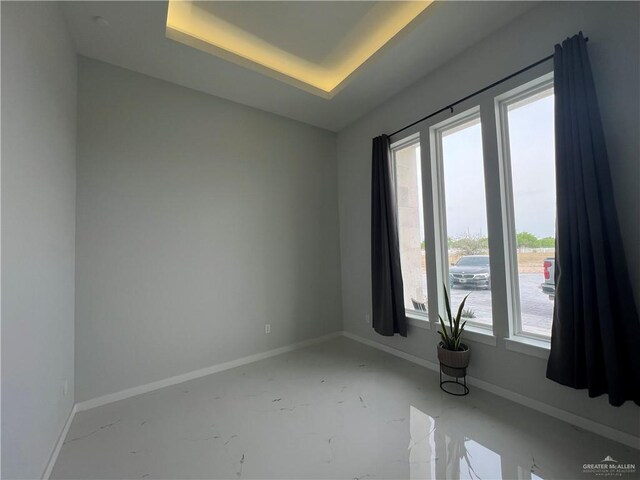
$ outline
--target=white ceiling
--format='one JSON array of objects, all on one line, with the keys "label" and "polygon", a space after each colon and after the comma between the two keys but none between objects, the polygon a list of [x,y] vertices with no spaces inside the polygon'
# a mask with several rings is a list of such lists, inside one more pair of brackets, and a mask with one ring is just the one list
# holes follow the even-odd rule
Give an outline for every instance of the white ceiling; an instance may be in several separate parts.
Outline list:
[{"label": "white ceiling", "polygon": [[[117,2],[65,2],[64,8],[70,31],[80,54],[240,103],[334,131],[338,131],[444,63],[532,7],[533,2],[437,2],[432,5],[404,31],[373,56],[348,79],[345,86],[331,99],[322,98],[270,77],[168,39],[165,35],[167,1]],[[218,9],[239,23],[256,24],[255,19],[236,17],[240,11],[224,4]],[[308,41],[298,47],[322,55],[323,48]],[[317,17],[318,24],[331,22],[335,15],[328,11]],[[361,14],[364,7],[357,4],[347,10],[352,17]],[[108,28],[93,21],[95,16],[104,17],[109,23]],[[262,19],[270,2],[263,2],[258,7]],[[310,37],[322,41],[321,29],[316,28]],[[283,2],[274,2],[273,11],[283,11]],[[347,23],[341,22],[333,26],[339,30]],[[336,2],[328,2],[325,8],[330,9]],[[286,43],[286,38],[278,37],[277,41]],[[297,8],[290,4],[290,15]]]}]

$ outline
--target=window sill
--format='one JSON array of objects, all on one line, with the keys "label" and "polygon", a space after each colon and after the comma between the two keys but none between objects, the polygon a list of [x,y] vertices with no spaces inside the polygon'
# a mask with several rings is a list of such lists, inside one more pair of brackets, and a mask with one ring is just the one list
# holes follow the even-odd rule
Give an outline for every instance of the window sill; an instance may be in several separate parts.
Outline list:
[{"label": "window sill", "polygon": [[521,336],[513,336],[513,337],[505,339],[505,346],[507,350],[513,351],[547,360],[549,356],[550,346],[550,342]]},{"label": "window sill", "polygon": [[[496,346],[497,342],[497,338],[492,334],[491,330],[480,327],[466,325],[462,336],[464,340],[480,343],[492,346]],[[427,316],[420,316],[415,314],[406,313],[407,321],[410,326],[427,330],[431,330],[431,323]]]},{"label": "window sill", "polygon": [[431,325],[429,320],[427,316],[422,316],[412,313],[407,313],[406,316],[408,325],[415,327],[424,329],[429,330],[431,329]]},{"label": "window sill", "polygon": [[474,326],[466,325],[461,337],[465,340],[480,343],[492,346],[496,346],[497,342],[496,336],[494,336],[492,331],[489,329]]}]

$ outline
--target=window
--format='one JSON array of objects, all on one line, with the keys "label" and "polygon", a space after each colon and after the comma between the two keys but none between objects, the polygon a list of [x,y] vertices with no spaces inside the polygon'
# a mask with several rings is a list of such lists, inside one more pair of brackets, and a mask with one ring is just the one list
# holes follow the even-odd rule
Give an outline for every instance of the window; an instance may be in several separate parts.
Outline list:
[{"label": "window", "polygon": [[550,337],[555,291],[554,275],[555,259],[555,223],[556,219],[553,80],[551,74],[508,93],[497,99],[502,140],[502,173],[504,180],[505,225],[507,250],[508,282],[511,290],[513,334],[543,339]]},{"label": "window", "polygon": [[536,79],[534,71],[522,75],[520,87],[514,78],[458,105],[461,113],[439,112],[432,122],[413,127],[412,134],[391,145],[397,191],[398,223],[405,309],[410,316],[427,318],[427,311],[444,313],[443,288],[448,289],[453,310],[469,295],[462,315],[467,327],[466,339],[494,345],[497,337],[507,336],[506,348],[547,359],[554,305],[555,233],[556,213],[553,72]]},{"label": "window", "polygon": [[447,266],[443,273],[448,282],[453,309],[469,294],[462,316],[467,323],[489,328],[492,324],[492,302],[490,257],[489,253],[485,189],[482,133],[479,109],[475,109],[451,120],[432,128],[436,157],[436,187],[440,224],[438,236]]},{"label": "window", "polygon": [[427,286],[423,212],[421,163],[419,139],[414,137],[393,146],[393,157],[395,172],[398,218],[398,228],[402,273],[404,289],[404,302],[406,311],[414,316],[427,317]]}]

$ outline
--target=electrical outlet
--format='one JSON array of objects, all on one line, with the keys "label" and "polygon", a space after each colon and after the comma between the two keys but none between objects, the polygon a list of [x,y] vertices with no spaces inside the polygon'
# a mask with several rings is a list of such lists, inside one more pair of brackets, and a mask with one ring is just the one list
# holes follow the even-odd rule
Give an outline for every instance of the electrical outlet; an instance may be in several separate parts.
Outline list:
[{"label": "electrical outlet", "polygon": [[63,382],[63,387],[62,391],[63,393],[63,397],[66,397],[68,393],[68,380],[65,379],[64,384]]},{"label": "electrical outlet", "polygon": [[269,324],[265,324],[265,332],[266,334],[270,334],[271,332],[271,325]]},{"label": "electrical outlet", "polygon": [[365,316],[365,322],[369,325],[371,325],[371,315],[368,313],[366,313]]}]

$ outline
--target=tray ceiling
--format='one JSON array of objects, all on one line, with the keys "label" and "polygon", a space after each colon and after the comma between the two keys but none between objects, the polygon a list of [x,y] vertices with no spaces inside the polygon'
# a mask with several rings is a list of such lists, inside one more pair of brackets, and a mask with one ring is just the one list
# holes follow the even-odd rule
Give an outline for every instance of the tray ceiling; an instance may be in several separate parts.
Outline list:
[{"label": "tray ceiling", "polygon": [[431,4],[431,0],[395,2],[332,2],[316,1],[294,2],[262,2],[258,1],[236,2],[213,2],[169,0],[166,36],[189,46],[244,66],[326,98],[331,98],[350,75],[413,21]]},{"label": "tray ceiling", "polygon": [[[167,38],[166,33],[168,2],[164,1],[76,1],[62,2],[70,32],[79,54],[239,103],[334,131],[340,130],[506,24],[533,7],[534,3],[517,1],[481,2],[452,1],[434,2],[413,22],[355,71],[329,100],[280,80]],[[283,13],[280,2],[261,2],[244,11],[211,2],[220,18],[244,30],[251,29],[253,35],[267,40],[273,45],[310,61],[321,62],[332,48],[323,39],[328,36],[343,37],[348,35],[352,25],[372,7],[368,2],[348,2],[344,9],[336,2],[312,15],[319,23],[314,27],[312,21],[294,22],[295,16],[301,14],[301,2],[288,2],[287,14]],[[308,36],[293,45],[287,39],[291,33],[299,35],[302,30],[308,32]],[[278,28],[271,28],[269,14],[279,18]],[[331,31],[320,26],[336,21]],[[98,22],[95,17],[101,17],[107,22]]]}]

